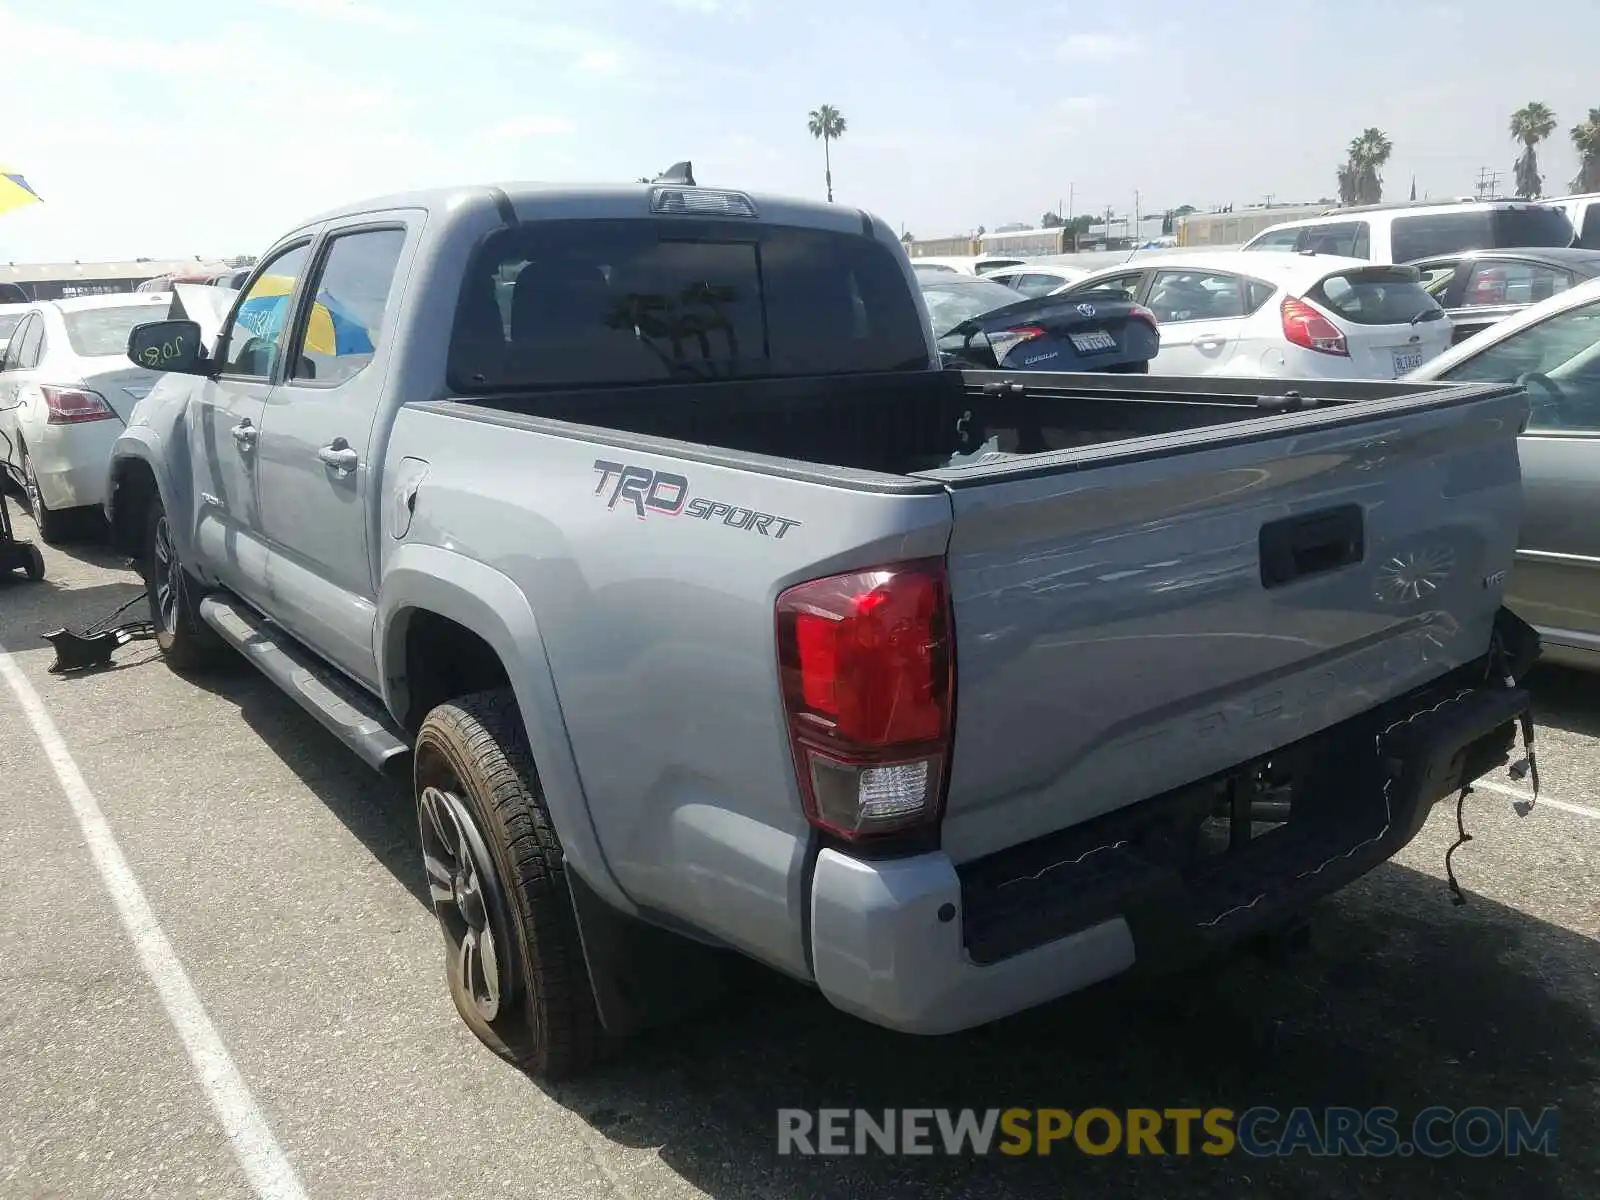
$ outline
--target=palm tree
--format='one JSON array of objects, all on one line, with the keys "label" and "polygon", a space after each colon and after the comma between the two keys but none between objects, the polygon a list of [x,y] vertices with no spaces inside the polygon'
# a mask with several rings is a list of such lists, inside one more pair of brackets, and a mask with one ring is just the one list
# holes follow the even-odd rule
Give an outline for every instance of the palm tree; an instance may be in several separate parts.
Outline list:
[{"label": "palm tree", "polygon": [[846,130],[846,120],[838,110],[831,105],[824,104],[809,113],[808,128],[813,137],[821,140],[824,144],[827,198],[830,204],[833,200],[831,180],[831,155],[829,149],[831,141],[842,137]]},{"label": "palm tree", "polygon": [[1350,143],[1348,150],[1349,165],[1355,200],[1361,204],[1379,203],[1382,198],[1382,178],[1380,171],[1392,155],[1392,144],[1386,133],[1375,127],[1369,127]]},{"label": "palm tree", "polygon": [[1575,192],[1600,191],[1600,108],[1591,108],[1585,121],[1570,130],[1570,137],[1580,157],[1580,172],[1570,185]]},{"label": "palm tree", "polygon": [[1542,180],[1538,171],[1536,146],[1553,132],[1557,124],[1556,116],[1548,106],[1540,102],[1530,102],[1512,114],[1508,128],[1513,140],[1521,142],[1525,148],[1515,162],[1514,170],[1518,197],[1537,198],[1542,194]]}]

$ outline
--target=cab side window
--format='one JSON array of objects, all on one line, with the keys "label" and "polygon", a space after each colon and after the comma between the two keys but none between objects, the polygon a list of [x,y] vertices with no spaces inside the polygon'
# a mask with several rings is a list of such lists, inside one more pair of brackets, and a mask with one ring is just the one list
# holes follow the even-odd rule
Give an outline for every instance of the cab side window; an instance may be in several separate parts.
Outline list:
[{"label": "cab side window", "polygon": [[403,227],[346,232],[331,237],[314,285],[314,297],[307,314],[290,379],[330,385],[350,381],[370,363],[378,348],[392,284],[407,234]]},{"label": "cab side window", "polygon": [[221,374],[270,381],[289,334],[289,310],[297,284],[306,267],[310,246],[308,242],[287,249],[270,260],[248,289],[237,306],[220,350]]}]

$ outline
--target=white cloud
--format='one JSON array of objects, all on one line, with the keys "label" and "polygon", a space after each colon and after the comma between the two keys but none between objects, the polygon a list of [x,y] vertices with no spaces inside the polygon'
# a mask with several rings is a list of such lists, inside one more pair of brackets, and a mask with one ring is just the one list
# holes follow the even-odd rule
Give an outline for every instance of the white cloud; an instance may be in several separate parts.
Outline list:
[{"label": "white cloud", "polygon": [[1142,53],[1145,44],[1135,35],[1102,32],[1085,32],[1071,35],[1060,44],[1057,51],[1060,57],[1071,60],[1105,61],[1135,57]]},{"label": "white cloud", "polygon": [[580,55],[575,65],[577,70],[588,74],[609,75],[619,73],[623,66],[623,58],[617,50],[608,48],[596,48]]},{"label": "white cloud", "polygon": [[1058,116],[1068,118],[1093,116],[1099,111],[1103,103],[1102,98],[1096,95],[1069,96],[1056,100],[1051,106],[1054,114]]},{"label": "white cloud", "polygon": [[269,7],[326,20],[337,21],[400,33],[420,31],[426,24],[419,16],[360,0],[264,0]]},{"label": "white cloud", "polygon": [[492,141],[513,141],[536,137],[562,136],[574,132],[575,128],[572,122],[566,118],[557,116],[529,114],[508,119],[488,128],[484,133],[485,138]]}]

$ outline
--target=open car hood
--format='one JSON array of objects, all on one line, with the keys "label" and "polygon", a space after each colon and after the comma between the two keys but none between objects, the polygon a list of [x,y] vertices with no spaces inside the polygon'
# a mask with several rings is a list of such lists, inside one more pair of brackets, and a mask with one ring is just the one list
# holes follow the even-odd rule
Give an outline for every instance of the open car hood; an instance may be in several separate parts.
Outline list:
[{"label": "open car hood", "polygon": [[173,298],[169,313],[169,319],[191,320],[200,326],[202,343],[209,353],[215,350],[217,337],[237,294],[237,289],[201,284],[176,283],[173,288]]}]

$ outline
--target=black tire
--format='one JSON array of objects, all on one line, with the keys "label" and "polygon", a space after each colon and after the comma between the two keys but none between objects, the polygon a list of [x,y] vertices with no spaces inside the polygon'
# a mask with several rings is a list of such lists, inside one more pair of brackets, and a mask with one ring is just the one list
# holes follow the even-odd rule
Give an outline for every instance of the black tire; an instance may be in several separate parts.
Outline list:
[{"label": "black tire", "polygon": [[52,511],[45,506],[38,488],[37,480],[27,448],[23,446],[20,451],[21,465],[29,508],[41,540],[47,544],[56,545],[69,537],[73,531],[72,518],[75,510],[60,512]]},{"label": "black tire", "polygon": [[29,544],[20,548],[24,561],[23,566],[27,578],[33,581],[42,581],[45,576],[45,563],[41,552],[38,547]]},{"label": "black tire", "polygon": [[414,786],[428,885],[446,946],[448,987],[461,1018],[484,1044],[535,1077],[552,1080],[577,1076],[598,1059],[603,1039],[564,870],[564,856],[546,806],[515,701],[508,688],[469,695],[432,709],[423,722],[416,741]]},{"label": "black tire", "polygon": [[143,568],[151,621],[155,628],[155,639],[167,663],[178,672],[197,672],[217,665],[226,657],[227,645],[198,615],[199,585],[182,566],[171,537],[166,515],[160,501],[151,502],[147,515],[144,541]]}]

